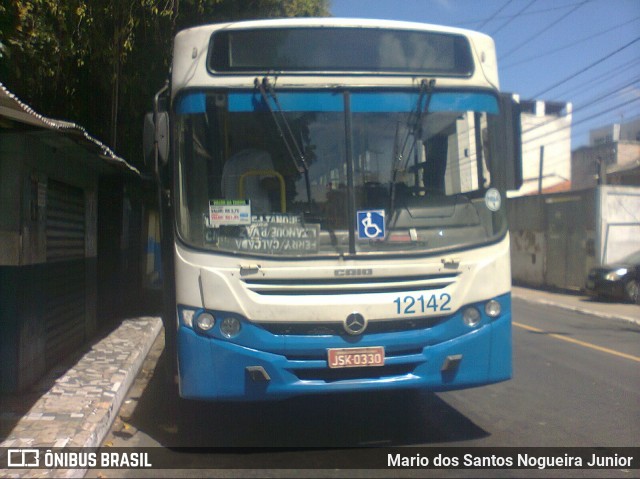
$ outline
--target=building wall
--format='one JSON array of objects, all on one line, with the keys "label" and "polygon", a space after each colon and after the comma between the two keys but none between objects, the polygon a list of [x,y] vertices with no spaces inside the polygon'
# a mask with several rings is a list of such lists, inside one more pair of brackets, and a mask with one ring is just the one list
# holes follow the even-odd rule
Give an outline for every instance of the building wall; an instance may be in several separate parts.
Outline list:
[{"label": "building wall", "polygon": [[619,141],[634,142],[640,142],[640,119],[636,120],[621,124],[620,129],[620,136]]},{"label": "building wall", "polygon": [[[640,163],[640,143],[636,142],[622,141],[614,143],[605,143],[594,146],[580,148],[572,153],[572,159],[571,163],[572,167],[572,189],[577,190],[594,187],[599,183],[600,169],[600,163],[603,162],[607,172],[623,169],[626,167],[632,168]],[[624,182],[624,175],[618,170],[616,174],[617,179],[616,182]],[[629,186],[640,186],[640,184],[635,184],[630,178]]]},{"label": "building wall", "polygon": [[98,196],[98,325],[106,324],[115,318],[130,317],[155,312],[146,294],[141,290],[144,280],[147,240],[146,231],[144,227],[146,204],[153,204],[156,199],[154,194],[146,197],[137,178],[111,175],[101,177],[99,181]]},{"label": "building wall", "polygon": [[508,214],[511,246],[511,262],[512,276],[515,281],[534,286],[540,286],[544,284],[546,265],[546,245],[544,208],[542,206],[542,197],[526,196],[518,198],[511,198],[507,200],[507,210]]},{"label": "building wall", "polygon": [[632,253],[640,250],[640,188],[636,187],[614,186],[599,188],[599,214],[600,220],[598,225],[599,231],[598,239],[596,246],[599,264],[611,264]]},{"label": "building wall", "polygon": [[24,151],[26,147],[24,141],[12,141],[7,136],[1,135],[0,140],[0,265],[12,265],[20,264],[20,259],[22,255],[22,244],[20,238],[22,201],[24,175],[21,162],[14,160],[25,155]]},{"label": "building wall", "polygon": [[534,286],[578,290],[582,288],[589,269],[596,265],[612,263],[632,252],[640,250],[640,188],[611,186],[602,186],[595,188],[563,193],[512,198],[507,201],[507,210],[510,224],[512,275],[514,282]]},{"label": "building wall", "polygon": [[99,159],[60,134],[48,132],[4,133],[0,136],[0,195],[2,199],[0,221],[1,240],[0,247],[4,252],[0,260],[0,264],[17,266],[47,262],[47,243],[46,239],[47,217],[47,186],[50,181],[82,189],[84,197],[86,236],[84,257],[96,257],[96,196]]},{"label": "building wall", "polygon": [[609,125],[590,131],[590,146],[578,149],[571,154],[573,189],[580,189],[589,188],[597,185],[610,183],[608,175],[612,174],[611,183],[630,186],[640,186],[638,178],[638,170],[640,166],[640,119],[629,122]]},{"label": "building wall", "polygon": [[540,186],[539,181],[540,173],[541,149],[543,149],[542,158],[542,190],[547,190],[551,188],[569,190],[571,180],[571,137],[572,105],[568,103],[556,103],[540,101],[524,101],[522,104],[523,110],[521,118],[522,125],[523,159],[523,185],[517,193],[509,196],[518,196],[536,194]]},{"label": "building wall", "polygon": [[28,132],[3,132],[0,137],[0,252],[0,339],[2,362],[0,366],[0,390],[13,391],[25,389],[63,357],[73,351],[94,334],[96,327],[96,250],[96,190],[100,159],[56,132],[39,130]]},{"label": "building wall", "polygon": [[614,144],[610,143],[605,143],[597,146],[584,147],[577,150],[572,153],[572,190],[580,190],[594,187],[598,184],[598,180],[600,173],[600,164],[602,161],[606,165],[616,164],[616,149]]},{"label": "building wall", "polygon": [[631,122],[613,124],[598,128],[590,131],[590,146],[597,146],[606,143],[614,143],[619,141],[634,142],[640,142],[640,120],[629,121]]},{"label": "building wall", "polygon": [[539,287],[553,287],[576,290],[581,289],[588,270],[595,264],[595,239],[596,235],[595,218],[596,206],[594,189],[576,193],[570,192],[512,198],[507,201],[507,208],[510,226],[512,269],[513,282]]},{"label": "building wall", "polygon": [[591,130],[589,136],[589,146],[598,146],[606,144],[610,144],[616,142],[620,140],[620,124],[613,124]]}]

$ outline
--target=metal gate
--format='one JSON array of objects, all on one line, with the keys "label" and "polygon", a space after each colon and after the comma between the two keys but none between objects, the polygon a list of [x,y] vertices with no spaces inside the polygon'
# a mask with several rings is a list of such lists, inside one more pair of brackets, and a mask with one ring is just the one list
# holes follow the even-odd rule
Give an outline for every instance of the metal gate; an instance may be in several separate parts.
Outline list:
[{"label": "metal gate", "polygon": [[43,283],[44,291],[45,356],[48,364],[62,358],[80,346],[85,341],[86,292],[85,261],[85,240],[86,234],[84,189],[49,180],[47,189],[46,216],[46,248],[47,266]]},{"label": "metal gate", "polygon": [[586,213],[588,206],[582,196],[576,195],[574,196],[562,196],[547,198],[545,204],[547,223],[546,261],[545,283],[555,287],[579,290],[583,286],[585,275],[586,253]]}]

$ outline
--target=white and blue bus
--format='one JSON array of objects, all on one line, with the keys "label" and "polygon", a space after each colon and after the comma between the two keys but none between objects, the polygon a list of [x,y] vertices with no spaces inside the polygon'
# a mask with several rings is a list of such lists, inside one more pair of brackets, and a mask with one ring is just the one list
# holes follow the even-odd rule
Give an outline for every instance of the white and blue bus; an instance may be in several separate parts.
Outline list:
[{"label": "white and blue bus", "polygon": [[170,84],[157,95],[152,131],[165,220],[163,225],[166,267],[165,284],[172,307],[165,324],[170,352],[175,349],[180,395],[187,399],[232,401],[280,399],[297,395],[410,388],[440,391],[484,385],[509,379],[512,372],[509,238],[506,217],[506,190],[517,188],[521,180],[519,112],[513,96],[499,93],[495,45],[488,36],[472,31],[407,22],[317,18],[251,21],[203,26],[182,31],[175,38]]}]

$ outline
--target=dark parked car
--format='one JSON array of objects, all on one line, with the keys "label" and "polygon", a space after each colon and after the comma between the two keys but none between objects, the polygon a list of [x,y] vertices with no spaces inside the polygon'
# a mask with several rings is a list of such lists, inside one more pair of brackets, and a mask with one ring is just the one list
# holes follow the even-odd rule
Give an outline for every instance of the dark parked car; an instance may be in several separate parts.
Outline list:
[{"label": "dark parked car", "polygon": [[593,268],[589,272],[586,284],[586,292],[591,295],[601,297],[625,299],[640,305],[640,250],[612,264]]}]

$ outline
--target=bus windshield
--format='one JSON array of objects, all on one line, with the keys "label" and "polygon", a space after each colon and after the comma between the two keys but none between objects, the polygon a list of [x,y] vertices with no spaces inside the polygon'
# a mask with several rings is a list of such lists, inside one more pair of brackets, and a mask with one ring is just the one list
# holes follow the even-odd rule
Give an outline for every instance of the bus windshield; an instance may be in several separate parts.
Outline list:
[{"label": "bus windshield", "polygon": [[493,141],[493,119],[498,115],[497,97],[487,92],[394,90],[325,90],[319,91],[279,90],[267,96],[256,90],[188,91],[175,100],[177,168],[177,224],[179,237],[188,245],[205,250],[250,256],[303,257],[346,255],[425,253],[475,246],[495,240],[506,233],[505,208],[501,201],[498,175],[501,159]]}]

